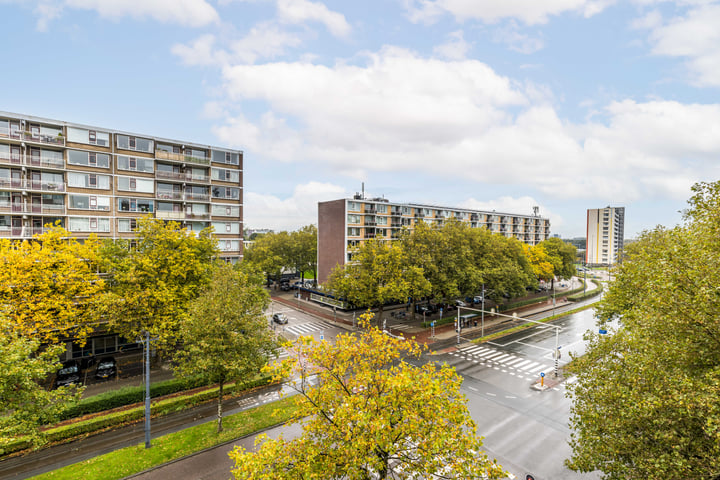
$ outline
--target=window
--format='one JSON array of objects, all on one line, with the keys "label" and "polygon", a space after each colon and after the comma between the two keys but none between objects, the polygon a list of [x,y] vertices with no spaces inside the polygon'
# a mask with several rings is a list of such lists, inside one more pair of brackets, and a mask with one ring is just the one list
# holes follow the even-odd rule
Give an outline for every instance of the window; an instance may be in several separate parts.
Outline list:
[{"label": "window", "polygon": [[361,223],[361,216],[359,215],[354,215],[350,214],[352,215],[348,215],[348,223],[353,224],[357,224]]},{"label": "window", "polygon": [[69,197],[69,208],[74,209],[109,211],[110,207],[111,197],[101,196],[72,194]]},{"label": "window", "polygon": [[387,225],[387,217],[379,216],[377,216],[376,219],[377,225]]},{"label": "window", "polygon": [[152,140],[143,138],[123,135],[116,135],[117,143],[117,147],[121,149],[138,151],[150,153],[154,153],[154,143]]},{"label": "window", "polygon": [[110,177],[105,175],[88,174],[77,172],[68,172],[68,183],[69,187],[86,188],[110,189]]},{"label": "window", "polygon": [[387,213],[387,205],[377,205],[377,212],[380,213]]},{"label": "window", "polygon": [[216,233],[223,234],[240,234],[240,222],[212,222],[212,226]]},{"label": "window", "polygon": [[216,180],[234,182],[239,182],[240,178],[240,172],[237,170],[233,170],[216,168],[212,168],[212,179]]},{"label": "window", "polygon": [[109,168],[110,164],[110,156],[107,154],[92,152],[88,152],[73,150],[68,150],[68,163],[72,165],[78,165],[94,167]]},{"label": "window", "polygon": [[69,142],[86,144],[108,147],[110,144],[110,137],[109,133],[72,127],[67,127],[67,139]]},{"label": "window", "polygon": [[68,217],[68,230],[72,232],[110,232],[110,218],[85,217]]},{"label": "window", "polygon": [[154,172],[154,160],[146,158],[139,158],[123,156],[117,156],[117,166],[119,170],[126,170],[143,172],[150,173]]},{"label": "window", "polygon": [[154,179],[149,179],[128,177],[118,176],[118,190],[125,191],[134,191],[144,193],[154,193]]},{"label": "window", "polygon": [[212,207],[212,215],[225,216],[229,216],[238,217],[240,214],[240,207],[238,206],[223,205],[213,204]]},{"label": "window", "polygon": [[235,153],[213,150],[212,153],[212,161],[216,163],[222,163],[234,165],[239,165],[239,154]]},{"label": "window", "polygon": [[239,199],[240,188],[227,187],[213,186],[212,191],[212,198],[231,199]]},{"label": "window", "polygon": [[351,211],[360,211],[360,207],[358,202],[348,202],[348,210]]},{"label": "window", "polygon": [[138,198],[118,198],[118,211],[123,212],[129,212],[152,213],[154,210],[154,200],[150,199]]},{"label": "window", "polygon": [[137,220],[133,218],[124,219],[120,218],[122,219],[118,219],[118,232],[130,232],[134,231],[137,227]]}]

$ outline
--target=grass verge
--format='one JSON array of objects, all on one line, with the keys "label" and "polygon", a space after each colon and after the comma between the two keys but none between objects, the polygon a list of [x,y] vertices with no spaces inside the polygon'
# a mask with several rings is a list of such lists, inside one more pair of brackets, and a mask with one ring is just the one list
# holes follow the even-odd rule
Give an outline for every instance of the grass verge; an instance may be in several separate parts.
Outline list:
[{"label": "grass verge", "polygon": [[[528,323],[521,325],[504,330],[472,340],[473,343],[481,343],[489,341],[529,328],[533,327],[536,323]],[[591,304],[580,307],[539,320],[541,322],[545,323],[557,319],[594,307],[595,306]]]},{"label": "grass verge", "polygon": [[143,443],[119,450],[33,477],[33,479],[61,479],[74,480],[80,478],[90,478],[98,480],[109,480],[120,479],[125,477],[191,454],[259,431],[277,424],[285,423],[296,411],[291,396],[277,401],[257,407],[223,418],[224,432],[216,434],[217,424],[213,421],[154,439],[150,449],[145,449]]}]

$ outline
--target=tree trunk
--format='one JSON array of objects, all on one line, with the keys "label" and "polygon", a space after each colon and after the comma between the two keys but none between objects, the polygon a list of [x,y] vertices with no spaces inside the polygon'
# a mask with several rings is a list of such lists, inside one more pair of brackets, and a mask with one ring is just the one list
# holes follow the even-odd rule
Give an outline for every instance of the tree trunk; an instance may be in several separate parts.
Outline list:
[{"label": "tree trunk", "polygon": [[219,385],[218,397],[217,412],[217,433],[221,433],[223,430],[222,421],[222,417],[223,413],[222,406],[223,390],[224,382],[220,380]]}]

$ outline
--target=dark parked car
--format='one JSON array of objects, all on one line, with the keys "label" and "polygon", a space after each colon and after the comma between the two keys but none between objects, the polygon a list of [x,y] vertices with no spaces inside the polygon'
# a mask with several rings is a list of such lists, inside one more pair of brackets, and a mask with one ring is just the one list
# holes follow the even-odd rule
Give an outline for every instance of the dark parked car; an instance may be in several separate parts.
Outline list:
[{"label": "dark parked car", "polygon": [[75,360],[71,360],[69,361],[63,362],[63,367],[57,372],[55,382],[55,387],[67,386],[81,383],[80,370],[79,363]]},{"label": "dark parked car", "polygon": [[288,323],[288,319],[286,315],[282,313],[275,313],[272,318],[275,323],[282,324],[286,324]]},{"label": "dark parked car", "polygon": [[95,376],[96,379],[108,379],[113,377],[117,375],[117,364],[115,359],[111,357],[107,357],[109,358],[104,358],[99,361],[96,369]]},{"label": "dark parked car", "polygon": [[431,309],[428,306],[424,305],[416,305],[416,313],[423,314],[429,314],[431,313]]},{"label": "dark parked car", "polygon": [[281,283],[280,285],[280,289],[283,291],[287,291],[291,290],[291,287],[289,283]]}]

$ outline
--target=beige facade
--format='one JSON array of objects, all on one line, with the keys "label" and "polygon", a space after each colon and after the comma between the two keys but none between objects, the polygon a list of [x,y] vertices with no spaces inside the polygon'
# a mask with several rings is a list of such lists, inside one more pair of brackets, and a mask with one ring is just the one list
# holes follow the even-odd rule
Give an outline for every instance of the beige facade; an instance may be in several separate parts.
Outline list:
[{"label": "beige facade", "polygon": [[343,199],[318,203],[318,276],[320,282],[324,282],[336,265],[342,265],[351,259],[352,249],[366,239],[381,237],[390,241],[398,237],[403,227],[411,229],[420,221],[440,226],[446,221],[452,218],[468,223],[472,228],[486,228],[492,232],[516,238],[533,246],[550,237],[550,223],[548,219],[533,215],[521,215],[418,204],[392,203],[385,199],[368,199],[357,198]]},{"label": "beige facade", "polygon": [[624,241],[624,227],[625,207],[607,207],[600,209],[587,209],[587,231],[586,254],[585,260],[587,265],[606,266],[613,265],[619,261]]},{"label": "beige facade", "polygon": [[234,262],[242,258],[243,240],[242,178],[243,155],[241,151],[112,130],[0,111],[0,237],[15,239],[30,238],[43,232],[46,224],[58,222],[78,238],[86,238],[92,233],[102,238],[132,238],[137,219],[149,214],[157,218],[177,221],[189,231],[196,232],[213,225],[223,258]]}]

